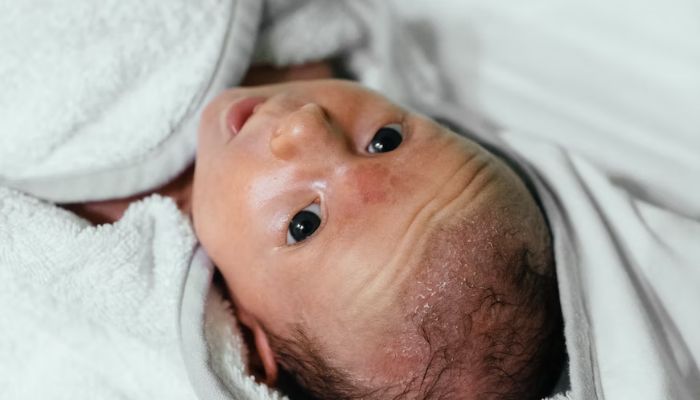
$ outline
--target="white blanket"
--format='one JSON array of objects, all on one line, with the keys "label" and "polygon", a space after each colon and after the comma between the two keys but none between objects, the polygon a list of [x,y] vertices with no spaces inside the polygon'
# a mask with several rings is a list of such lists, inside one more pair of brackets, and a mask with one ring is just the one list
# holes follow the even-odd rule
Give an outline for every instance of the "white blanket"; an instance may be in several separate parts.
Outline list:
[{"label": "white blanket", "polygon": [[5,399],[151,399],[156,398],[195,399],[180,355],[179,328],[180,295],[196,242],[188,221],[177,210],[173,202],[157,196],[131,206],[119,223],[94,227],[68,212],[16,192],[0,188],[0,280],[3,284],[0,293],[0,313],[4,321],[0,334],[0,384]]},{"label": "white blanket", "polygon": [[4,51],[0,63],[0,183],[52,200],[70,202],[127,196],[162,184],[186,167],[194,153],[197,116],[206,99],[239,80],[248,66],[262,9],[260,2],[255,0],[223,1],[131,1],[115,0],[96,2],[80,0],[68,2],[34,0],[0,4],[0,47]]}]

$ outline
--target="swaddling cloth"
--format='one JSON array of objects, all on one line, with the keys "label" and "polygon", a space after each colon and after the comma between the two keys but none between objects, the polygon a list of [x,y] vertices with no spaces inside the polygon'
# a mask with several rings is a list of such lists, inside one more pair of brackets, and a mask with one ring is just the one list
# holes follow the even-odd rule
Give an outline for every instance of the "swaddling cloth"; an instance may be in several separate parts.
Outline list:
[{"label": "swaddling cloth", "polygon": [[161,185],[184,169],[194,156],[198,113],[208,98],[239,81],[248,66],[262,11],[262,2],[256,0],[148,1],[122,0],[61,2],[33,0],[0,5],[0,48],[4,49],[0,62],[0,160],[0,185],[10,186],[46,199],[67,202],[123,197]]}]

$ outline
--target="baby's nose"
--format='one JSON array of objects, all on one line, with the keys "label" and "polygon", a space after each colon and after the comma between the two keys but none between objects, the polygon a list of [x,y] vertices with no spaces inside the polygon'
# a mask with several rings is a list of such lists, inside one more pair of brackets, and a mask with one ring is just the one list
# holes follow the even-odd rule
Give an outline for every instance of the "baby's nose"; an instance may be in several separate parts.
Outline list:
[{"label": "baby's nose", "polygon": [[337,139],[340,135],[335,131],[327,114],[322,107],[315,103],[308,103],[281,120],[279,126],[270,139],[270,148],[274,156],[283,160],[289,160],[299,157],[305,158],[311,156],[320,157],[329,156],[329,150],[338,142],[342,142]]}]

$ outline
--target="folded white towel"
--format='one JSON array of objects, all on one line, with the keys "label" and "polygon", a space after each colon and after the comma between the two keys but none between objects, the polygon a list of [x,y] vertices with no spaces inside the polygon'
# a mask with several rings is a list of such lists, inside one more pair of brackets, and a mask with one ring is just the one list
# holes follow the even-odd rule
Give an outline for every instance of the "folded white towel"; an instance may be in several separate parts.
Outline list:
[{"label": "folded white towel", "polygon": [[170,199],[154,196],[131,206],[120,221],[112,225],[91,226],[71,213],[14,191],[0,188],[0,314],[4,323],[0,334],[0,384],[5,399],[159,399],[195,399],[180,353],[179,324],[181,294],[196,241],[189,223]]},{"label": "folded white towel", "polygon": [[126,0],[73,0],[69,2],[32,0],[14,3],[0,2],[0,47],[4,51],[0,61],[0,97],[0,183],[55,201],[85,201],[126,196],[164,183],[186,167],[193,157],[198,113],[206,99],[238,81],[248,67],[263,5],[257,0],[148,1]]}]

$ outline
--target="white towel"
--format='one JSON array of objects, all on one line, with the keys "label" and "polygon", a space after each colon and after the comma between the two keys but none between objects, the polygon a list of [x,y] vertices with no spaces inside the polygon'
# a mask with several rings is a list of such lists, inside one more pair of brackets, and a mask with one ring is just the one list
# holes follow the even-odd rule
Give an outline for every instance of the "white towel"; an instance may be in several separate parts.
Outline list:
[{"label": "white towel", "polygon": [[207,99],[239,80],[248,66],[262,11],[262,4],[259,0],[143,1],[134,0],[70,1],[32,0],[0,3],[0,142],[0,183],[52,200],[68,202],[122,197],[161,185],[185,168],[194,156],[196,129],[199,111]]},{"label": "white towel", "polygon": [[0,385],[3,399],[21,400],[28,399],[195,399],[180,353],[179,326],[181,292],[196,243],[190,224],[170,199],[154,196],[131,206],[120,221],[113,225],[91,226],[71,213],[14,191],[0,188],[0,313],[3,323],[0,333]]}]

